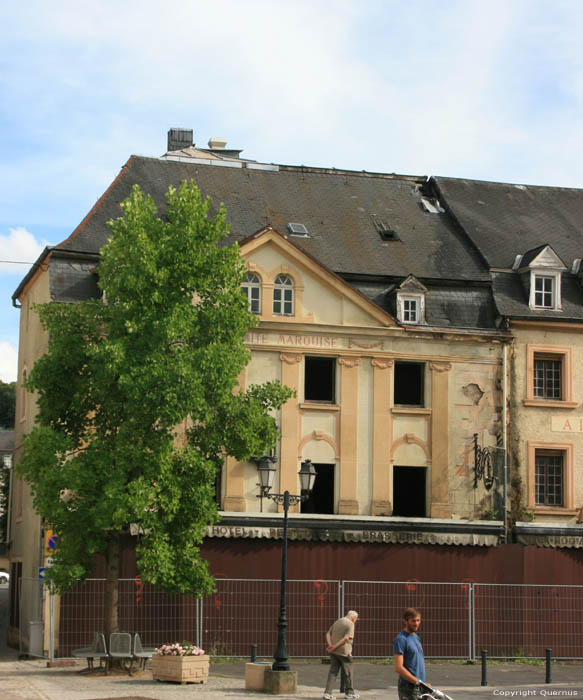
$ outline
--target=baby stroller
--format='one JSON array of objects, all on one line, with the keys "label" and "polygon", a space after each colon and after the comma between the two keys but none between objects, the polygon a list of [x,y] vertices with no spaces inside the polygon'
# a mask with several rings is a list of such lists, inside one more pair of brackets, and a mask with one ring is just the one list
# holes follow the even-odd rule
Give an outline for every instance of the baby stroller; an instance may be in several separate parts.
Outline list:
[{"label": "baby stroller", "polygon": [[421,700],[453,700],[450,696],[437,689],[432,687],[421,681],[419,681],[422,691]]}]

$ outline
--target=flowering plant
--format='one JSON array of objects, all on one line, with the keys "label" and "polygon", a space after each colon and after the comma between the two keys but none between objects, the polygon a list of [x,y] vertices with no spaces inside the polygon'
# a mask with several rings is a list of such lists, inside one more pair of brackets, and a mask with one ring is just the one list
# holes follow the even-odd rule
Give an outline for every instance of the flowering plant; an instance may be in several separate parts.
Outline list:
[{"label": "flowering plant", "polygon": [[205,654],[204,650],[195,645],[188,642],[182,642],[180,645],[177,641],[172,644],[161,645],[159,648],[155,649],[155,654],[169,656],[196,656]]}]

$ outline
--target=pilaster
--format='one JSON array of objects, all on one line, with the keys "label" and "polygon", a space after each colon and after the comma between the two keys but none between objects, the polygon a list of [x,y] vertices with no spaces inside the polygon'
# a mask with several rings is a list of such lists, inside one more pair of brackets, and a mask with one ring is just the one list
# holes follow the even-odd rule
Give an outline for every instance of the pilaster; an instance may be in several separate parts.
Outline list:
[{"label": "pilaster", "polygon": [[430,362],[429,367],[432,372],[431,450],[432,457],[431,476],[431,518],[451,518],[452,508],[449,500],[449,373],[452,367],[451,363],[443,362]]},{"label": "pilaster", "polygon": [[[241,512],[247,511],[245,495],[245,482],[244,475],[245,463],[237,460],[233,457],[227,455],[223,469],[225,486],[224,490],[223,507],[224,511]],[[240,374],[238,380],[238,388],[245,389],[246,383],[246,370],[244,369]]]},{"label": "pilaster", "polygon": [[342,514],[358,515],[359,511],[359,505],[356,497],[358,480],[357,450],[358,440],[358,371],[361,364],[360,358],[354,357],[340,357],[338,361],[341,368],[340,438],[340,495],[337,513]]},{"label": "pilaster", "polygon": [[390,499],[390,463],[392,432],[391,398],[392,392],[392,374],[391,370],[394,364],[393,360],[389,359],[373,358],[371,362],[373,369],[373,462],[371,515],[388,516],[392,514],[392,505]]},{"label": "pilaster", "polygon": [[[300,417],[298,407],[298,397],[300,381],[300,370],[303,357],[301,353],[286,352],[280,354],[281,364],[281,382],[295,391],[296,395],[288,400],[281,408],[281,445],[280,468],[280,479],[279,492],[282,493],[286,490],[293,494],[298,493],[298,475],[299,467],[298,463],[299,423]],[[290,512],[297,511],[299,506],[290,506]]]}]

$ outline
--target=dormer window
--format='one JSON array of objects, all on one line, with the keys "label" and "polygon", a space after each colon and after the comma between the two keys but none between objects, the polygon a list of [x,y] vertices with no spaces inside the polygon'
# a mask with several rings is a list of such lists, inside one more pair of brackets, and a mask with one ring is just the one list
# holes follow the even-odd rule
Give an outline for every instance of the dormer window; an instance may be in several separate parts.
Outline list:
[{"label": "dormer window", "polygon": [[521,255],[517,255],[512,269],[519,273],[523,285],[528,294],[529,307],[534,310],[546,310],[561,311],[561,274],[568,269],[549,244],[544,244]]},{"label": "dormer window", "polygon": [[259,276],[253,273],[249,273],[243,282],[242,289],[248,300],[248,310],[255,314],[261,314],[261,282]]},{"label": "dormer window", "polygon": [[411,274],[400,286],[396,291],[397,313],[398,320],[405,324],[420,324],[425,323],[425,295],[427,290],[425,286],[414,277]]}]

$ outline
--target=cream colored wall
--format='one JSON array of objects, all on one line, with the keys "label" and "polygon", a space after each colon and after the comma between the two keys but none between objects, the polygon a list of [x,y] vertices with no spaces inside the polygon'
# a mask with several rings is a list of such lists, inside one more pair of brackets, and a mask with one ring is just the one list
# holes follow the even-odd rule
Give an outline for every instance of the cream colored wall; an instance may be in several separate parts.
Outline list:
[{"label": "cream colored wall", "polygon": [[[302,287],[301,306],[294,317],[262,318],[259,328],[247,338],[253,356],[247,372],[248,383],[279,377],[281,342],[292,346],[298,357],[298,462],[309,457],[313,462],[335,463],[335,512],[373,515],[372,502],[379,501],[374,513],[386,514],[385,499],[392,498],[392,464],[427,468],[427,514],[436,517],[478,517],[491,509],[492,495],[481,487],[473,488],[472,434],[478,432],[481,444],[495,445],[499,436],[502,398],[500,393],[501,343],[493,339],[447,334],[424,334],[417,329],[383,328],[366,304],[343,294],[317,265],[308,260],[302,262],[282,254],[281,249],[272,241],[267,245],[255,249],[248,259],[249,266],[265,280],[272,280],[284,267]],[[421,409],[394,407],[391,395],[383,416],[373,415],[374,394],[393,386],[393,364],[386,371],[392,374],[388,385],[385,374],[373,372],[373,358],[382,363],[398,360],[418,361],[425,364],[424,405]],[[320,354],[337,358],[335,407],[315,406],[304,402],[304,356]],[[245,510],[258,510],[256,467],[251,463],[245,467]],[[358,388],[355,402],[351,396],[344,405],[342,377],[353,377]],[[333,345],[308,344],[323,336],[336,339]],[[272,290],[263,288],[263,311],[271,302]],[[445,432],[435,431],[434,420],[442,424],[445,416]],[[341,452],[351,455],[349,471]],[[390,453],[384,458],[378,454],[379,445]],[[264,501],[264,510],[275,510],[274,504]],[[303,335],[307,340],[295,343],[294,338]],[[343,410],[355,411],[355,416],[345,415]],[[373,455],[377,429],[377,456]],[[275,331],[271,325],[274,319],[278,325]],[[441,395],[433,397],[436,386]],[[382,385],[375,387],[375,376]],[[341,424],[346,432],[342,437]]]},{"label": "cream colored wall", "polygon": [[[578,513],[583,506],[583,374],[579,369],[583,360],[583,334],[580,327],[576,328],[562,327],[556,330],[552,326],[544,329],[512,327],[516,340],[512,359],[511,386],[510,462],[511,476],[517,469],[521,479],[520,489],[513,489],[513,498],[520,498],[525,509],[523,519],[534,517],[539,522],[576,522]],[[554,509],[536,507],[528,503],[527,497],[528,489],[533,487],[529,473],[528,441],[556,445],[571,446],[572,452],[573,485],[572,508]],[[564,408],[555,405],[547,407],[523,404],[527,393],[527,348],[531,345],[571,349],[571,393],[572,407]],[[562,430],[569,425],[571,430]]]},{"label": "cream colored wall", "polygon": [[[277,353],[259,351],[253,353],[252,360],[246,368],[246,386],[277,380],[281,382],[281,361]],[[258,483],[259,482],[257,468],[254,462],[246,462],[244,466],[244,495],[246,503],[246,511],[259,511],[260,505],[257,496],[259,492]],[[268,499],[263,499],[263,512],[276,512],[276,505]],[[273,492],[279,492],[279,473],[276,471]],[[281,425],[281,413],[279,410],[275,416],[277,423]]]},{"label": "cream colored wall", "polygon": [[373,412],[374,372],[369,358],[362,362],[359,371],[358,424],[358,443],[357,447],[358,459],[358,485],[357,498],[359,506],[359,512],[364,515],[371,515],[371,505],[373,497],[373,449],[372,428],[374,419]]},{"label": "cream colored wall", "polygon": [[[23,437],[33,428],[36,411],[36,400],[34,395],[24,391],[21,385],[22,378],[25,371],[29,374],[37,359],[48,349],[48,335],[41,327],[38,316],[32,309],[33,305],[50,301],[49,282],[49,271],[39,271],[21,297],[19,358],[18,356],[18,378],[15,429],[15,465],[21,457]],[[34,510],[29,487],[20,480],[15,479],[13,483],[14,491],[12,498],[12,520],[10,554],[11,561],[23,561],[23,577],[38,579],[38,568],[43,565],[40,559],[41,539],[41,520]]]},{"label": "cream colored wall", "polygon": [[[501,436],[501,382],[502,344],[493,336],[424,333],[417,328],[402,329],[383,322],[375,309],[308,258],[288,250],[274,238],[262,246],[257,245],[246,258],[250,269],[259,274],[264,284],[260,327],[247,338],[253,356],[246,375],[249,383],[281,376],[281,354],[289,346],[299,361],[287,367],[297,379],[297,461],[308,458],[314,462],[335,463],[335,513],[390,514],[393,464],[427,468],[427,514],[436,517],[476,518],[491,509],[493,495],[481,486],[473,489],[473,433],[478,432],[481,445],[495,445]],[[336,406],[327,408],[304,402],[304,356],[318,354],[337,357]],[[392,392],[395,360],[419,361],[425,364],[424,406],[418,409],[394,407],[392,396],[379,402],[379,392]],[[270,309],[273,280],[282,270],[293,276],[298,288],[294,317],[272,317]],[[245,510],[258,510],[256,467],[252,464],[245,467]],[[343,385],[343,376],[357,385],[357,397]],[[264,509],[275,510],[275,506],[264,501]],[[314,343],[325,336],[329,345]],[[381,413],[373,411],[373,405],[380,406]],[[374,372],[374,361],[382,368]]]},{"label": "cream colored wall", "polygon": [[[486,490],[482,480],[474,489],[474,459],[473,436],[477,432],[480,447],[493,447],[502,444],[502,365],[495,365],[467,363],[454,366],[452,380],[453,387],[452,410],[457,420],[452,422],[450,440],[452,458],[452,468],[450,472],[450,490],[454,512],[459,517],[485,517],[493,506],[493,491]],[[498,491],[502,492],[502,474],[499,474]]]},{"label": "cream colored wall", "polygon": [[268,244],[256,250],[249,259],[253,269],[261,278],[263,284],[262,317],[271,317],[272,289],[273,282],[278,275],[283,272],[290,275],[294,280],[295,285],[301,286],[301,293],[295,302],[300,306],[295,320],[318,324],[370,326],[378,326],[378,321],[352,300],[342,296],[330,284],[326,284],[323,278],[316,276],[306,267],[289,258],[282,258],[281,250],[275,244]]}]

